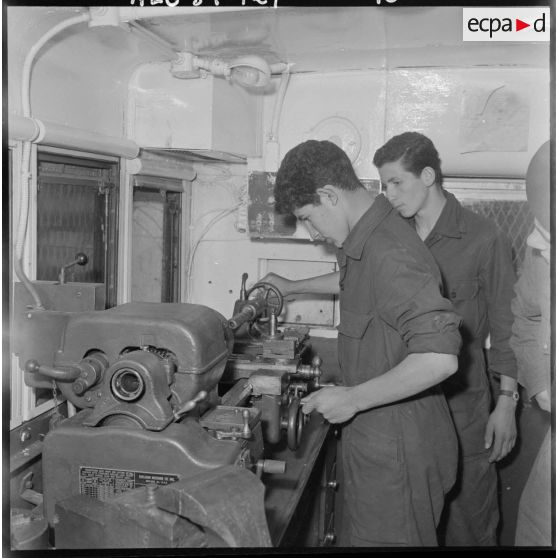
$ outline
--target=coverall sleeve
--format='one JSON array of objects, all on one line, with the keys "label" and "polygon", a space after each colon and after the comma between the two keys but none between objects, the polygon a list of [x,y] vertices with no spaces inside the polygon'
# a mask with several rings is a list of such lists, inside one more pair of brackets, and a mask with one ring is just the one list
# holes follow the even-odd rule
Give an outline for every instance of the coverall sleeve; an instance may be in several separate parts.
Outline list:
[{"label": "coverall sleeve", "polygon": [[513,315],[511,311],[511,301],[514,295],[513,289],[516,277],[513,265],[510,243],[504,235],[498,233],[481,253],[480,281],[486,305],[490,337],[490,347],[488,351],[488,368],[491,373],[510,377],[517,378],[517,363],[510,342]]},{"label": "coverall sleeve", "polygon": [[403,247],[390,251],[388,256],[380,262],[382,273],[375,277],[378,296],[378,310],[381,317],[387,324],[398,331],[406,344],[409,353],[440,353],[458,355],[461,345],[461,337],[459,332],[460,318],[448,300],[442,297],[437,279],[433,276],[427,264],[421,261]]},{"label": "coverall sleeve", "polygon": [[542,333],[542,310],[539,303],[540,289],[540,283],[537,279],[533,258],[528,250],[522,272],[515,286],[515,296],[511,306],[514,318],[510,343],[517,358],[518,370],[518,380],[525,388],[529,398],[546,389],[550,390],[551,381],[550,376],[550,359],[543,349],[544,340]]}]

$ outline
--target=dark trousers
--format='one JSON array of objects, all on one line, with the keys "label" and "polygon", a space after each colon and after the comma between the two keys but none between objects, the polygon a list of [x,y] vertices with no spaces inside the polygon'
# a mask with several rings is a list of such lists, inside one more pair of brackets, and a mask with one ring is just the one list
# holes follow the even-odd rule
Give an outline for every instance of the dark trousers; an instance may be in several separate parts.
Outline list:
[{"label": "dark trousers", "polygon": [[473,455],[465,456],[459,460],[458,480],[448,495],[444,512],[439,531],[441,543],[446,546],[495,546],[497,542],[497,529],[499,518],[497,487],[497,474],[495,465],[487,462],[490,450]]},{"label": "dark trousers", "polygon": [[521,496],[518,512],[515,543],[516,546],[552,546],[552,532],[551,455],[551,432],[549,428],[541,446]]},{"label": "dark trousers", "polygon": [[[341,450],[343,473],[343,517],[339,545],[374,547],[401,546],[414,547],[437,546],[437,527],[443,507],[445,494],[454,481],[457,461],[457,442],[447,415],[447,435],[426,437],[408,425],[396,433],[397,429],[391,434],[385,429],[381,432],[364,425],[353,424],[342,431]],[[431,440],[436,440],[437,448],[430,447]],[[409,413],[411,423],[417,413]],[[395,419],[398,411],[394,409],[393,414]]]}]

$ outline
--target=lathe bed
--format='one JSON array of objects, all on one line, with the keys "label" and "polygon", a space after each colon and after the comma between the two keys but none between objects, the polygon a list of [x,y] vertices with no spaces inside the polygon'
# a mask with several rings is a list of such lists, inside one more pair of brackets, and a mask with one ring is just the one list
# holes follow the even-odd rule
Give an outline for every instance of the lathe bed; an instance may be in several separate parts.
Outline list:
[{"label": "lathe bed", "polygon": [[334,430],[319,414],[313,414],[305,429],[305,434],[299,448],[293,453],[286,447],[271,454],[272,459],[283,460],[288,464],[284,475],[271,477],[266,482],[265,509],[273,546],[329,546],[335,541],[334,528],[334,503],[337,486],[336,475],[336,440]]}]

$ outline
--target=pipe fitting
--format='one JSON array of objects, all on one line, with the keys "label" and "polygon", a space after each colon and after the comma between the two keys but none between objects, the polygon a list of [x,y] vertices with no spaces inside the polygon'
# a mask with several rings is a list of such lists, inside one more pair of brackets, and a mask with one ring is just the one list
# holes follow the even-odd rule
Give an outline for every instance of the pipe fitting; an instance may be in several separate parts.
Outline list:
[{"label": "pipe fitting", "polygon": [[88,23],[89,27],[106,26],[112,26],[116,27],[120,25],[120,16],[118,7],[108,7],[89,7],[89,13],[90,19]]}]

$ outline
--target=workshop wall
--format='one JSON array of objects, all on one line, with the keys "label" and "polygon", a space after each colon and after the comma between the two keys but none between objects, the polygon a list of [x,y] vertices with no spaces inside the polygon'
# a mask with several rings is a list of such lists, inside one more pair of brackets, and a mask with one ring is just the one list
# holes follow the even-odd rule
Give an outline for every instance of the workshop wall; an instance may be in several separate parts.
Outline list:
[{"label": "workshop wall", "polygon": [[[375,150],[393,135],[410,130],[419,131],[431,137],[440,152],[445,174],[449,176],[508,177],[522,177],[532,155],[550,135],[550,75],[547,69],[501,66],[463,68],[402,68],[368,71],[351,71],[317,74],[295,74],[290,79],[280,117],[279,132],[280,158],[292,147],[305,139],[333,139],[347,151],[359,176],[363,178],[378,178],[372,160]],[[267,111],[274,110],[268,102]]]},{"label": "workshop wall", "polygon": [[[267,240],[251,239],[248,233],[247,214],[247,199],[248,167],[243,164],[211,163],[197,163],[193,166],[198,174],[192,188],[192,247],[189,258],[185,265],[186,282],[190,287],[187,294],[190,301],[210,306],[229,318],[232,314],[234,303],[239,296],[242,274],[248,273],[248,287],[269,271],[285,274],[294,278],[335,271],[335,253],[330,247],[305,241],[276,242]],[[285,310],[291,321],[301,323],[304,315],[304,322],[319,326],[332,326],[334,307],[332,298],[316,303],[298,303]]]},{"label": "workshop wall", "polygon": [[[277,164],[291,147],[307,139],[330,139],[345,149],[352,161],[358,175],[374,191],[378,191],[378,176],[372,161],[374,151],[393,135],[408,130],[420,131],[432,138],[440,152],[449,190],[475,210],[493,219],[513,242],[515,258],[519,262],[532,218],[526,208],[523,177],[529,157],[549,135],[549,72],[542,68],[491,67],[466,69],[410,68],[390,71],[380,70],[298,74],[291,75],[281,111],[276,143],[268,141],[276,109],[274,95],[264,98],[262,125],[263,157],[248,159],[248,165],[204,164],[197,165],[198,177],[194,183],[192,203],[195,231],[200,231],[219,210],[235,209],[214,224],[197,247],[194,264],[189,271],[191,301],[210,305],[226,315],[230,314],[239,290],[241,274],[248,271],[250,284],[270,270],[294,278],[335,271],[335,255],[331,248],[309,242],[306,233],[298,227],[288,240],[271,235],[250,235],[250,205],[264,203],[246,191],[256,172],[268,179],[267,187],[271,193]],[[317,327],[331,328],[336,325],[336,305],[334,300],[300,301],[289,305],[288,321],[308,323]]]},{"label": "workshop wall", "polygon": [[[33,116],[45,121],[92,132],[120,137],[124,128],[124,119],[127,94],[127,82],[133,69],[133,61],[138,49],[133,39],[116,28],[105,28],[87,29],[86,24],[79,24],[65,31],[63,35],[43,48],[34,63],[30,97]],[[10,113],[21,113],[21,76],[25,58],[30,48],[46,32],[63,18],[56,8],[36,14],[23,7],[12,6],[10,10],[10,29],[17,29],[17,33],[8,33],[7,47],[10,54],[7,60],[8,64],[7,96]]]}]

